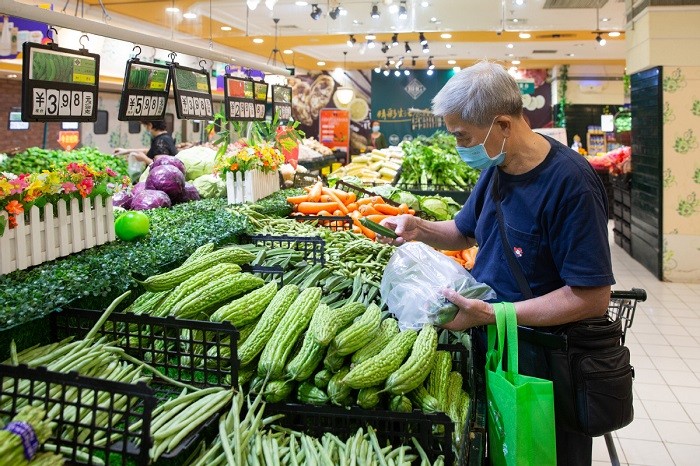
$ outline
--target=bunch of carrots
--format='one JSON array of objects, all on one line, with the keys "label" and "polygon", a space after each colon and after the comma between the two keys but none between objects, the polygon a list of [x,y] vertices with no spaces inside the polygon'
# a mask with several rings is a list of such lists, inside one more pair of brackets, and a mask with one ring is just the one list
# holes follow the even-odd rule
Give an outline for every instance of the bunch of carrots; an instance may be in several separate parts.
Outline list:
[{"label": "bunch of carrots", "polygon": [[387,204],[381,196],[374,196],[358,199],[354,193],[323,186],[322,182],[318,182],[312,186],[306,187],[307,194],[299,196],[288,197],[287,201],[295,206],[295,212],[291,215],[340,216],[347,216],[353,219],[353,231],[363,234],[371,239],[376,239],[376,233],[361,225],[359,219],[363,217],[377,223],[389,217],[404,214],[414,215],[415,211],[406,204],[395,206]]},{"label": "bunch of carrots", "polygon": [[469,270],[473,268],[477,252],[479,247],[475,246],[470,248],[462,250],[439,250],[445,255],[452,258],[465,268]]}]

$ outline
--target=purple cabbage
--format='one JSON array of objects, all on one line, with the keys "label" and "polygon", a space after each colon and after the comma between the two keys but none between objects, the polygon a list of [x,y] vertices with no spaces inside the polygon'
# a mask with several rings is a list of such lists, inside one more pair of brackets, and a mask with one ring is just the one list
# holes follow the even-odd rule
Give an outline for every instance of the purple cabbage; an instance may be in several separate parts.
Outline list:
[{"label": "purple cabbage", "polygon": [[131,210],[146,210],[161,207],[171,207],[172,204],[169,196],[162,191],[145,189],[133,197],[131,204]]},{"label": "purple cabbage", "polygon": [[196,187],[192,184],[186,181],[183,195],[180,200],[182,202],[186,202],[200,200],[200,196],[199,192]]},{"label": "purple cabbage", "polygon": [[145,183],[146,190],[155,190],[162,191],[169,196],[171,200],[180,199],[183,195],[185,184],[185,177],[179,169],[171,165],[162,165],[151,169]]},{"label": "purple cabbage", "polygon": [[116,207],[120,207],[126,209],[130,209],[133,196],[129,191],[123,190],[113,194],[112,199],[113,205]]},{"label": "purple cabbage", "polygon": [[146,189],[145,184],[145,182],[138,182],[132,187],[131,191],[131,195],[134,196]]},{"label": "purple cabbage", "polygon": [[150,166],[151,170],[155,168],[160,166],[169,165],[173,166],[177,168],[181,171],[183,175],[186,175],[186,167],[182,161],[173,156],[167,155],[158,155],[155,159]]}]

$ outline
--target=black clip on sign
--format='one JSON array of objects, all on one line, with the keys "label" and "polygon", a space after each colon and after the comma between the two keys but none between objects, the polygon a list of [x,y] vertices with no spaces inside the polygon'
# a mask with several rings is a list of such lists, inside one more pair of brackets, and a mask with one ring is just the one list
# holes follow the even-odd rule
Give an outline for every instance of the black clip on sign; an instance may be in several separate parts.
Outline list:
[{"label": "black clip on sign", "polygon": [[164,120],[169,96],[171,75],[169,66],[141,62],[138,57],[140,53],[140,47],[136,46],[134,49],[138,48],[139,52],[135,57],[127,61],[118,117],[119,121],[153,121]]},{"label": "black clip on sign", "polygon": [[292,117],[292,87],[287,86],[272,85],[273,103],[273,114],[276,113],[281,121],[289,121]]},{"label": "black clip on sign", "polygon": [[226,118],[230,121],[252,121],[256,119],[254,92],[254,81],[244,78],[234,77],[226,74],[224,78],[225,102],[225,110]]},{"label": "black clip on sign", "polygon": [[25,42],[23,46],[22,97],[22,120],[26,122],[56,122],[60,121],[81,122],[94,122],[97,118],[97,107],[96,103],[98,94],[100,56],[89,52],[84,48],[77,50],[62,48],[53,42],[45,44]]},{"label": "black clip on sign", "polygon": [[174,93],[178,118],[200,120],[205,119],[209,120],[213,119],[213,107],[210,83],[210,75],[203,69],[197,69],[181,66],[173,61],[170,66],[173,82]]}]

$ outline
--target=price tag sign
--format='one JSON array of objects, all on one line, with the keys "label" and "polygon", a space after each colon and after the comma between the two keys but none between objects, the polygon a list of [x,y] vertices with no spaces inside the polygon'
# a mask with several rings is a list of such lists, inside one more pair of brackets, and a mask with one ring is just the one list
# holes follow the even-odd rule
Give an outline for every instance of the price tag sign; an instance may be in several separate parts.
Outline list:
[{"label": "price tag sign", "polygon": [[268,84],[261,82],[255,82],[254,85],[255,114],[255,119],[263,121],[265,118],[265,113],[267,101]]},{"label": "price tag sign", "polygon": [[251,121],[256,119],[256,114],[254,90],[254,82],[248,79],[233,77],[225,75],[225,112],[228,120],[239,121]]},{"label": "price tag sign", "polygon": [[287,121],[292,119],[292,88],[288,86],[284,86],[272,85],[273,103],[273,114],[276,113],[281,121]]},{"label": "price tag sign", "polygon": [[199,120],[206,119],[210,120],[213,119],[213,108],[209,74],[205,71],[181,66],[175,63],[171,63],[170,69],[173,80],[173,84],[177,115],[181,119],[192,119]]},{"label": "price tag sign", "polygon": [[34,121],[39,122],[65,121],[76,122],[94,122],[97,118],[97,97],[98,93],[100,56],[84,50],[76,50],[61,48],[54,43],[44,45],[36,43],[25,42],[23,46],[22,107],[22,120],[26,122]]},{"label": "price tag sign", "polygon": [[119,121],[149,121],[164,120],[170,88],[171,72],[169,66],[141,62],[137,57],[127,61],[118,117]]}]

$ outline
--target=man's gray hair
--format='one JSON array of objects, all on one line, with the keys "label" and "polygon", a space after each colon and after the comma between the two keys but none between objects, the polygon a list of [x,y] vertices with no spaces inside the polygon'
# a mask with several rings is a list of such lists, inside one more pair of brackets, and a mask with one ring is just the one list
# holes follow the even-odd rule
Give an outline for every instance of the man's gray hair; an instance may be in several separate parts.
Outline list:
[{"label": "man's gray hair", "polygon": [[438,116],[459,115],[466,123],[481,127],[489,126],[497,115],[521,115],[523,110],[522,99],[519,88],[514,78],[501,65],[486,61],[482,61],[457,73],[446,84],[433,99],[433,113]]}]

